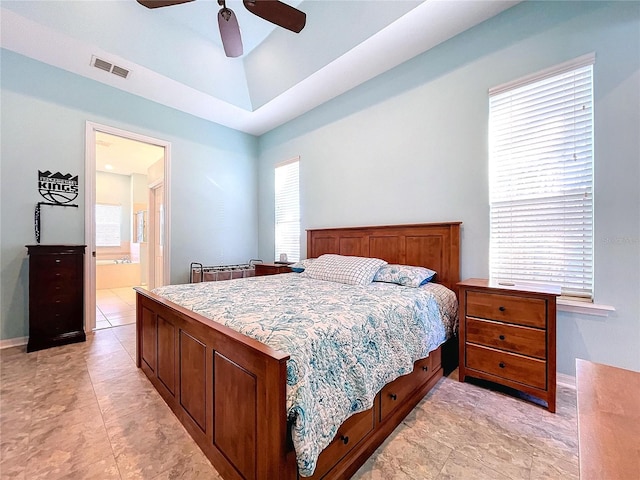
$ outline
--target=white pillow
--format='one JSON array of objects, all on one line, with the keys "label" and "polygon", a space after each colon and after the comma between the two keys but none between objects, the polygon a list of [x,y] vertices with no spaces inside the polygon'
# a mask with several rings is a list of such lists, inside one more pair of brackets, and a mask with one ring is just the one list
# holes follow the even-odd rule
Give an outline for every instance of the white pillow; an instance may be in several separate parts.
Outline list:
[{"label": "white pillow", "polygon": [[366,285],[370,284],[379,268],[388,262],[376,258],[372,258],[349,256],[344,256],[333,254],[326,254],[319,257],[305,269],[304,275],[314,279],[330,281],[352,285]]}]

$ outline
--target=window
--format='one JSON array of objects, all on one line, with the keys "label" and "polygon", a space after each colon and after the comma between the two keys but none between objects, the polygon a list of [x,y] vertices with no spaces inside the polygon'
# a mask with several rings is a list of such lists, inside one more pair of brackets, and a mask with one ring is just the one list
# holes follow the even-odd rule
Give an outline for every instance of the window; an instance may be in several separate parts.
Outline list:
[{"label": "window", "polygon": [[288,261],[300,261],[300,217],[299,194],[299,158],[296,159],[277,165],[275,169],[275,259],[279,259],[281,254],[286,254]]},{"label": "window", "polygon": [[96,247],[120,246],[121,242],[121,205],[95,204],[96,236]]},{"label": "window", "polygon": [[592,299],[593,289],[593,114],[592,75],[594,56],[588,55],[520,81],[490,90],[489,148],[490,218],[490,273],[492,277],[561,285],[563,295]]}]

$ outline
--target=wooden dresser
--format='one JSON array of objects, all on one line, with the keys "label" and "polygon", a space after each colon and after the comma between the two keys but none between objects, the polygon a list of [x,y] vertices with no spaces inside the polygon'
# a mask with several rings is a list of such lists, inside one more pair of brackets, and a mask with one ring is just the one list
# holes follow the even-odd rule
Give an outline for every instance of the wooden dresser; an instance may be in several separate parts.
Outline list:
[{"label": "wooden dresser", "polygon": [[84,322],[84,245],[28,245],[29,265],[29,339],[27,347],[28,352],[76,342],[85,341]]},{"label": "wooden dresser", "polygon": [[640,372],[637,372],[577,359],[576,367],[577,400],[580,476],[581,480],[626,479],[640,479]]},{"label": "wooden dresser", "polygon": [[556,298],[560,293],[559,287],[553,286],[491,282],[485,279],[469,279],[458,283],[460,304],[459,362],[459,379],[462,383],[467,376],[492,381],[522,391],[546,401],[550,412],[555,412],[556,396]]},{"label": "wooden dresser", "polygon": [[284,273],[291,273],[292,271],[288,264],[266,263],[259,264],[255,264],[255,276],[259,276],[272,275]]}]

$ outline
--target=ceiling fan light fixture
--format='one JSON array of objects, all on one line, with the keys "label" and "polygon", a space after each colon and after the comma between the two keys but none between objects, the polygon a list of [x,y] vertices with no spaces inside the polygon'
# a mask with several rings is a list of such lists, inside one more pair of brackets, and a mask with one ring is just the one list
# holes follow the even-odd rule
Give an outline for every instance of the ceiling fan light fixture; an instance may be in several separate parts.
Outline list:
[{"label": "ceiling fan light fixture", "polygon": [[[307,14],[279,0],[243,0],[244,7],[251,13],[265,20],[295,33],[298,33],[305,27]],[[243,49],[239,26],[234,12],[226,7],[225,0],[216,0],[222,8],[218,13],[218,23],[222,42],[226,57],[240,57],[243,53]],[[194,0],[137,0],[138,3],[150,9],[175,5],[191,2]]]}]

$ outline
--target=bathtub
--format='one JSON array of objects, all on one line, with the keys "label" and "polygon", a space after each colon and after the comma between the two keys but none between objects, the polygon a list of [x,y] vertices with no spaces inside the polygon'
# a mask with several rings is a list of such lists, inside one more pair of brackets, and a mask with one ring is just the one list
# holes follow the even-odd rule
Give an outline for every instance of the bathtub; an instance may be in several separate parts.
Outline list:
[{"label": "bathtub", "polygon": [[96,262],[96,266],[103,265],[113,265],[117,263],[115,260],[105,259],[97,259]]},{"label": "bathtub", "polygon": [[96,289],[106,289],[124,287],[136,286],[141,284],[141,263],[116,263],[116,261],[111,259],[96,259]]}]

